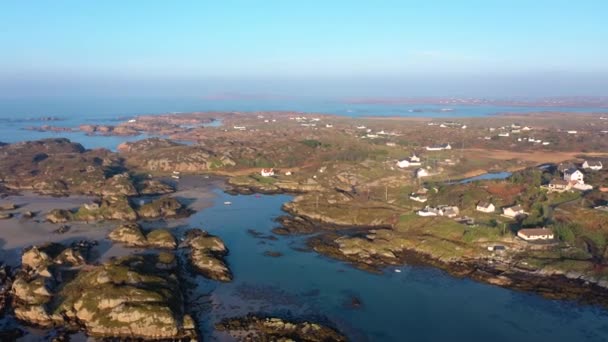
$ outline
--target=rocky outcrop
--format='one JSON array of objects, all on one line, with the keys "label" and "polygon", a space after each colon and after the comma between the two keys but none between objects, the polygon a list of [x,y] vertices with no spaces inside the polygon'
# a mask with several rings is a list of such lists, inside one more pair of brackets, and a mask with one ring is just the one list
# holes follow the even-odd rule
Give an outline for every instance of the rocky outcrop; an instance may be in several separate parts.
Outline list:
[{"label": "rocky outcrop", "polygon": [[64,223],[69,221],[73,219],[73,214],[71,211],[63,209],[53,209],[45,216],[46,220],[50,222],[55,224],[60,223]]},{"label": "rocky outcrop", "polygon": [[99,195],[104,188],[107,178],[112,176],[118,170],[123,170],[122,160],[114,153],[104,149],[90,150],[85,150],[83,146],[66,139],[44,139],[0,146],[0,180],[4,181],[3,186],[9,189],[24,190],[32,190],[42,194],[55,195],[65,195],[74,193]]},{"label": "rocky outcrop", "polygon": [[3,203],[0,203],[0,211],[4,211],[13,210],[17,209],[17,205],[11,202],[7,202]]},{"label": "rocky outcrop", "polygon": [[9,293],[11,289],[12,285],[11,269],[7,266],[3,264],[0,264],[0,318],[4,317],[5,310],[9,300]]},{"label": "rocky outcrop", "polygon": [[139,194],[133,183],[129,174],[127,173],[120,173],[122,174],[117,174],[106,180],[106,181],[100,192],[102,196],[113,196],[117,195],[128,196],[134,196]]},{"label": "rocky outcrop", "polygon": [[96,202],[83,205],[74,211],[63,209],[52,209],[46,216],[47,221],[54,223],[65,223],[71,221],[79,221],[94,222],[107,220],[130,221],[135,221],[138,219],[145,219],[149,220],[154,219],[180,217],[189,215],[191,211],[174,198],[170,197],[163,197],[137,207],[131,204],[129,198],[123,195],[108,196],[103,197],[100,204]]},{"label": "rocky outcrop", "polygon": [[158,268],[156,265],[165,263],[155,255],[146,255],[121,258],[78,274],[75,279],[64,286],[58,297],[63,299],[55,311],[64,312],[65,321],[83,328],[89,336],[103,338],[112,338],[158,340],[192,339],[196,338],[194,322],[190,316],[184,313],[183,297],[175,274],[165,268]]},{"label": "rocky outcrop", "polygon": [[80,125],[78,130],[88,133],[88,135],[118,136],[133,136],[141,134],[139,131],[131,127],[127,126],[121,126],[99,125]]},{"label": "rocky outcrop", "polygon": [[175,239],[169,231],[165,229],[154,229],[147,234],[146,238],[148,246],[154,248],[175,249],[177,246]]},{"label": "rocky outcrop", "polygon": [[239,341],[296,341],[311,342],[334,341],[347,341],[346,337],[333,329],[316,323],[308,322],[295,322],[284,320],[280,318],[266,318],[250,315],[242,318],[232,318],[223,320],[215,326],[217,330],[226,332]]},{"label": "rocky outcrop", "polygon": [[146,236],[139,225],[135,223],[121,225],[113,230],[108,236],[111,241],[122,243],[130,247],[147,247],[151,248],[174,249],[177,247],[175,239],[169,231],[165,229],[157,229],[150,231]]},{"label": "rocky outcrop", "polygon": [[120,145],[118,149],[125,157],[128,163],[139,169],[151,172],[156,172],[169,173],[175,171],[187,173],[199,173],[203,171],[232,166],[236,164],[229,156],[219,155],[208,149],[201,146],[196,146],[179,144],[166,139],[152,138],[131,143],[129,142]]},{"label": "rocky outcrop", "polygon": [[196,270],[208,278],[224,282],[228,282],[232,280],[232,273],[222,258],[228,253],[228,249],[220,238],[211,235],[199,229],[192,229],[186,233],[186,237],[184,242],[190,249],[190,253],[189,257],[192,265]]},{"label": "rocky outcrop", "polygon": [[143,205],[137,209],[138,216],[143,219],[167,218],[180,216],[189,214],[184,206],[180,202],[174,198],[170,197],[162,197],[149,203]]},{"label": "rocky outcrop", "polygon": [[111,231],[108,237],[111,241],[122,243],[128,246],[133,247],[143,247],[147,245],[147,241],[145,236],[142,231],[141,227],[135,223],[131,223],[118,226],[118,227]]},{"label": "rocky outcrop", "polygon": [[89,248],[90,244],[75,244],[67,248],[61,244],[49,243],[39,246],[34,246],[26,249],[22,255],[22,267],[15,277],[11,287],[14,314],[17,319],[32,325],[44,327],[51,327],[64,321],[63,317],[51,309],[51,303],[54,296],[54,291],[57,287],[57,282],[55,275],[61,272],[57,269],[62,266],[79,266],[87,263],[83,254]]},{"label": "rocky outcrop", "polygon": [[160,181],[151,179],[147,179],[137,184],[137,189],[140,195],[160,195],[167,194],[171,193],[175,191],[171,186]]}]

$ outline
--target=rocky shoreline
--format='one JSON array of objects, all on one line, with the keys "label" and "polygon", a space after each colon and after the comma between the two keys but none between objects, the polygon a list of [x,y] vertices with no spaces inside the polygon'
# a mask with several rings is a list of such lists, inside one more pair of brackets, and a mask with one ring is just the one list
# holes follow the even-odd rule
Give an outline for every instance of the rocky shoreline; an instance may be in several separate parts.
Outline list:
[{"label": "rocky shoreline", "polygon": [[[285,203],[282,208],[287,214],[275,219],[279,225],[272,232],[279,235],[297,235],[318,234],[308,239],[307,246],[322,255],[347,262],[360,269],[374,273],[382,273],[386,267],[404,265],[416,265],[436,267],[456,277],[466,277],[477,281],[520,291],[533,292],[550,299],[573,300],[608,307],[608,282],[586,278],[574,272],[563,272],[543,273],[525,269],[517,260],[506,260],[499,258],[470,257],[450,258],[434,255],[425,250],[416,248],[414,244],[395,249],[379,249],[373,245],[368,245],[369,249],[353,249],[346,245],[341,246],[341,242],[353,236],[361,241],[376,239],[376,232],[393,230],[390,224],[374,222],[364,225],[341,219],[335,219],[331,216],[308,212],[298,206],[299,196],[291,202]],[[274,186],[272,188],[235,181],[231,178],[227,180],[230,187],[227,193],[250,194],[258,193],[271,194],[280,194],[285,193],[301,195],[310,192],[305,190],[297,191]]]},{"label": "rocky shoreline", "polygon": [[350,263],[355,267],[369,272],[381,274],[387,267],[394,267],[404,265],[434,267],[442,270],[455,277],[461,278],[466,277],[480,282],[516,290],[536,293],[546,298],[554,299],[579,301],[583,303],[608,307],[608,287],[578,277],[565,274],[541,274],[524,270],[510,263],[501,263],[480,259],[473,259],[445,260],[415,249],[405,249],[398,251],[354,251],[341,248],[339,241],[344,238],[356,236],[364,238],[364,236],[387,228],[383,227],[378,228],[343,226],[341,231],[336,229],[340,225],[334,224],[324,228],[325,222],[312,223],[311,219],[294,218],[290,221],[280,220],[283,224],[291,222],[308,222],[303,230],[300,225],[278,228],[282,234],[302,234],[321,233],[310,238],[307,242],[308,247],[320,254],[335,259]]}]

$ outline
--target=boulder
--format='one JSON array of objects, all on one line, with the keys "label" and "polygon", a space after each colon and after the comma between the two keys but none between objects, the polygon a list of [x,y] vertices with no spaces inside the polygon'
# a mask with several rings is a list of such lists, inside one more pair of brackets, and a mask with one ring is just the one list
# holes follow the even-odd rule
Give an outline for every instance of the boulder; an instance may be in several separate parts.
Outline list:
[{"label": "boulder", "polygon": [[119,242],[131,247],[143,247],[147,245],[147,241],[139,225],[135,223],[131,223],[129,224],[124,224],[119,226],[109,233],[109,239],[115,242]]},{"label": "boulder", "polygon": [[14,203],[10,202],[6,202],[8,203],[4,203],[0,204],[0,210],[4,210],[5,211],[9,210],[13,210],[17,209],[17,207]]},{"label": "boulder", "polygon": [[73,219],[73,214],[71,211],[63,209],[52,209],[46,216],[46,220],[50,222],[55,224],[60,223],[64,223],[69,221]]},{"label": "boulder", "polygon": [[160,248],[175,249],[177,246],[175,239],[169,231],[165,229],[156,229],[149,232],[146,236],[147,244],[149,247]]},{"label": "boulder", "polygon": [[185,212],[184,207],[181,203],[174,198],[170,197],[164,197],[155,200],[149,203],[142,205],[137,211],[138,215],[142,218],[147,219],[153,219],[160,218],[175,217]]}]

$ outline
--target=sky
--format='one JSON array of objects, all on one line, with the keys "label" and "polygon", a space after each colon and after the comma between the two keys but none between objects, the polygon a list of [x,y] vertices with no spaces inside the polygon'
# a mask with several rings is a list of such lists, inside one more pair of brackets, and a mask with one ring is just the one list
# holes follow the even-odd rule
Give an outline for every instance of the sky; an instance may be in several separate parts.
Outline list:
[{"label": "sky", "polygon": [[213,96],[224,94],[257,94],[261,96],[494,96],[608,95],[608,0],[540,0],[426,1],[358,0],[290,1],[286,0],[158,1],[86,1],[40,0],[36,1],[7,1],[0,3],[0,96],[118,95],[131,96]]}]

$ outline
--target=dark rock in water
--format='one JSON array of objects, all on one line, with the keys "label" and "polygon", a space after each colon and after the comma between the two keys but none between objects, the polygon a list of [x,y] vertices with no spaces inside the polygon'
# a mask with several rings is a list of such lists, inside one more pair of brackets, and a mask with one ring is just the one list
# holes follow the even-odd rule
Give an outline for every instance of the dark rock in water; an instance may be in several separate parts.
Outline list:
[{"label": "dark rock in water", "polygon": [[[11,288],[12,284],[11,271],[9,267],[3,264],[0,264],[0,317],[4,317],[4,312],[9,300],[9,292]],[[0,332],[0,338],[2,335]],[[1,341],[5,339],[0,339]]]},{"label": "dark rock in water", "polygon": [[359,309],[362,307],[362,303],[359,297],[353,295],[344,303],[344,307],[350,309]]},{"label": "dark rock in water", "polygon": [[276,251],[265,251],[263,254],[264,256],[273,257],[275,258],[283,256],[283,253]]},{"label": "dark rock in water", "polygon": [[33,218],[35,215],[35,213],[31,211],[26,211],[22,213],[22,218],[27,218],[25,219]]},{"label": "dark rock in water", "polygon": [[59,228],[54,231],[54,233],[59,234],[63,234],[69,231],[70,230],[70,226],[68,225],[61,225]]},{"label": "dark rock in water", "polygon": [[247,231],[249,235],[253,236],[252,237],[260,239],[264,239],[274,241],[278,240],[276,236],[270,235],[266,235],[260,232],[253,229],[248,229]]},{"label": "dark rock in water", "polygon": [[265,318],[251,315],[245,317],[226,319],[215,325],[216,329],[220,331],[224,331],[236,338],[243,341],[285,341],[292,340],[306,342],[333,341],[347,341],[346,337],[333,329],[316,323],[287,321],[280,318]]}]

